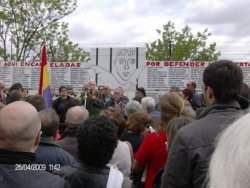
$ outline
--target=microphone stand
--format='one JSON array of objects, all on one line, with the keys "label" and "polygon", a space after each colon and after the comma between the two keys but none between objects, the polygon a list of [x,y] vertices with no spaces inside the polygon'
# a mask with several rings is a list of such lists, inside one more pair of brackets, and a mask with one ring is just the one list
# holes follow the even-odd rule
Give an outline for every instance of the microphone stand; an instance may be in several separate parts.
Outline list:
[{"label": "microphone stand", "polygon": [[84,106],[86,109],[87,99],[87,92],[85,92],[84,97]]}]

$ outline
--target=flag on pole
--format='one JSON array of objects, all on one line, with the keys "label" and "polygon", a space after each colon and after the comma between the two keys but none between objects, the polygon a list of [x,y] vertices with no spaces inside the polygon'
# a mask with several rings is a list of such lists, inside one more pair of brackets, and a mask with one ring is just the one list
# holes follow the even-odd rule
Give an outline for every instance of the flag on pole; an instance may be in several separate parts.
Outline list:
[{"label": "flag on pole", "polygon": [[39,90],[39,94],[43,96],[45,101],[46,102],[48,107],[51,107],[52,105],[52,97],[49,84],[49,74],[47,60],[46,49],[45,45],[42,50],[42,60],[40,68],[40,79]]}]

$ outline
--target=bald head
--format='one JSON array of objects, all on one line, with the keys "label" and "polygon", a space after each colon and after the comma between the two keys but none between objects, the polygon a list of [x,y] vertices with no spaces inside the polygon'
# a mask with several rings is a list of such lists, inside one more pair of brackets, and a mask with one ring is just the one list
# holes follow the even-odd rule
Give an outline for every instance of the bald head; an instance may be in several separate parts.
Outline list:
[{"label": "bald head", "polygon": [[83,107],[79,106],[76,106],[69,108],[66,114],[66,119],[65,121],[69,127],[80,125],[82,123],[87,119],[89,118],[89,113],[87,109]]},{"label": "bald head", "polygon": [[40,119],[36,110],[32,105],[26,102],[22,101],[18,101],[10,104],[4,107],[0,112],[0,148],[8,150],[28,152],[34,152],[36,149],[39,142],[40,135],[41,123]]},{"label": "bald head", "polygon": [[91,85],[96,85],[95,81],[89,81],[88,84]]}]

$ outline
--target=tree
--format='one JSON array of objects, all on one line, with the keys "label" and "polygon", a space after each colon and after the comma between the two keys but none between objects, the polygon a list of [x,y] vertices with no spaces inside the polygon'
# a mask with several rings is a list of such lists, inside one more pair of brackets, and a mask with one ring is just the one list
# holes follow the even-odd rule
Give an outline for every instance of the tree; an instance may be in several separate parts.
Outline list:
[{"label": "tree", "polygon": [[[2,44],[2,48],[0,45],[0,56],[4,58],[2,59],[7,59],[8,56],[7,51],[8,35],[10,31],[11,22],[11,18],[10,15],[8,15],[5,11],[1,11],[1,8],[0,10],[0,41]],[[0,3],[1,5],[1,1]]]},{"label": "tree", "polygon": [[[77,6],[77,0],[0,0],[0,46],[3,50],[3,57],[5,60],[9,57],[7,46],[8,43],[12,45],[15,50],[13,52],[15,60],[25,60],[26,58],[31,56],[36,57],[39,53],[41,48],[41,44],[46,40],[50,44],[52,39],[57,39],[52,37],[60,33],[60,30],[64,24],[63,22],[59,22],[60,20],[74,11]],[[77,50],[78,45],[76,45],[69,41],[68,37],[66,37],[64,41],[66,46],[70,44],[71,45],[76,47],[72,51]],[[62,44],[62,42],[58,42],[58,44]],[[63,34],[67,35],[67,33]],[[57,41],[53,41],[54,43]]]},{"label": "tree", "polygon": [[159,61],[170,60],[186,60],[209,61],[213,61],[217,59],[220,54],[216,49],[216,43],[207,44],[207,38],[212,35],[208,31],[206,28],[203,32],[197,32],[195,36],[191,31],[191,29],[189,26],[185,26],[180,32],[177,31],[173,22],[169,21],[166,25],[163,25],[163,30],[156,30],[160,37],[160,38],[156,40],[149,44],[146,44],[147,51],[146,56],[148,60],[155,60]]},{"label": "tree", "polygon": [[47,35],[48,36],[47,40],[48,52],[49,60],[53,62],[54,61],[60,61],[58,62],[67,61],[88,61],[90,58],[89,53],[80,48],[78,44],[74,44],[69,38],[68,33],[68,25],[64,23],[62,23],[56,28],[61,28],[56,31],[55,29],[54,32]]},{"label": "tree", "polygon": [[4,53],[5,53],[3,48],[0,47],[0,61],[2,56],[3,58],[5,56]]}]

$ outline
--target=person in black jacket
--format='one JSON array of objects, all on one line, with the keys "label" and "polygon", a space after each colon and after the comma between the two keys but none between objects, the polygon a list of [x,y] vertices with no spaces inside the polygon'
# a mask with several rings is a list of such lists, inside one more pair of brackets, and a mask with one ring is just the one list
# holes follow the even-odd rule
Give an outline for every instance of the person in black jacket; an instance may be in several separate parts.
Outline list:
[{"label": "person in black jacket", "polygon": [[64,133],[63,132],[65,128],[64,122],[65,120],[65,116],[68,109],[74,106],[78,105],[78,104],[77,100],[73,98],[68,95],[68,91],[66,86],[62,86],[59,88],[59,92],[60,96],[54,101],[53,102],[52,107],[54,108],[58,115],[60,119],[60,124],[59,129],[60,133]]},{"label": "person in black jacket", "polygon": [[193,109],[196,110],[200,108],[201,107],[202,107],[203,100],[202,99],[202,95],[196,92],[196,82],[192,81],[191,81],[187,83],[186,88],[188,90],[191,92],[191,98],[189,99],[189,103],[190,102]]},{"label": "person in black jacket", "polygon": [[59,118],[54,109],[46,109],[39,112],[39,115],[41,119],[42,128],[41,126],[42,133],[40,143],[38,148],[36,152],[36,163],[46,164],[46,170],[49,171],[53,171],[55,167],[56,168],[60,168],[67,165],[69,166],[78,167],[78,163],[74,157],[71,154],[64,150],[58,145],[56,143],[53,138],[54,134],[55,135],[59,125]]},{"label": "person in black jacket", "polygon": [[[125,187],[128,182],[124,179],[122,174],[119,170],[112,167],[108,167],[107,165],[112,157],[114,151],[117,145],[118,139],[117,132],[117,128],[108,118],[102,117],[95,117],[85,121],[80,127],[77,137],[78,147],[78,152],[79,158],[81,162],[81,166],[77,169],[66,167],[61,169],[57,174],[63,175],[69,182],[72,188],[78,188],[82,187],[87,188],[106,188],[110,187],[115,188]],[[112,184],[118,181],[115,180],[120,180],[118,184]]]},{"label": "person in black jacket", "polygon": [[178,131],[172,144],[169,154],[168,159],[162,179],[162,188],[201,188],[206,180],[209,161],[214,149],[214,143],[216,138],[224,129],[241,115],[240,106],[237,101],[237,97],[240,92],[241,85],[243,80],[243,76],[241,68],[231,61],[221,60],[210,64],[205,70],[203,74],[203,80],[204,84],[203,91],[208,106],[205,111],[202,112],[199,119],[184,127]]},{"label": "person in black jacket", "polygon": [[250,90],[249,86],[245,83],[243,83],[241,87],[241,91],[239,95],[238,94],[238,99],[237,99],[240,105],[242,110],[248,111],[250,100]]},{"label": "person in black jacket", "polygon": [[68,152],[77,159],[78,159],[77,150],[77,141],[76,134],[77,136],[77,131],[79,127],[85,120],[89,118],[89,113],[87,109],[83,107],[77,106],[73,107],[72,107],[67,111],[66,116],[65,122],[66,128],[62,136],[62,139],[57,142],[57,144],[61,146],[64,150]]},{"label": "person in black jacket", "polygon": [[19,102],[14,102],[4,107],[0,112],[0,182],[0,188],[12,188],[16,187],[21,188],[65,188],[70,185],[63,179],[58,176],[53,175],[45,171],[47,167],[43,164],[39,164],[35,163],[35,152],[38,146],[40,137],[41,122],[39,118],[38,114],[36,110],[33,106],[26,102],[22,101],[17,101]]}]

